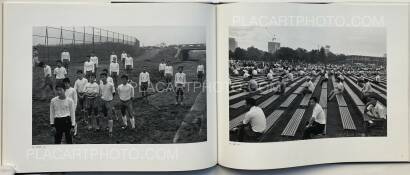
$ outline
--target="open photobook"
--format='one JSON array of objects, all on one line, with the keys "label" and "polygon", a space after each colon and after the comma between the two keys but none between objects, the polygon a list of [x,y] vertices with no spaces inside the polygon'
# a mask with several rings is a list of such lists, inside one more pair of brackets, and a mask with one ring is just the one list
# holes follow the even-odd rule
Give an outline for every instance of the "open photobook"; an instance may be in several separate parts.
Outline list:
[{"label": "open photobook", "polygon": [[16,172],[110,171],[178,171],[202,169],[218,165],[236,169],[270,169],[340,162],[409,162],[409,54],[409,6],[405,3],[342,3],[320,4],[290,3],[237,3],[217,4],[195,3],[64,3],[5,2],[3,6],[3,27],[1,155],[1,165],[14,168]]}]

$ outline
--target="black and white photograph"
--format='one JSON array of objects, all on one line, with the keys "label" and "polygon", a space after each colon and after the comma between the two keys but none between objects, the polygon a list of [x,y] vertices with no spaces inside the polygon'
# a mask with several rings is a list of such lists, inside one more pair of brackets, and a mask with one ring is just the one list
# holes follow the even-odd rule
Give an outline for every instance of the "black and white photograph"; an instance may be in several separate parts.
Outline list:
[{"label": "black and white photograph", "polygon": [[202,142],[207,141],[206,86],[206,28],[201,26],[64,26],[34,26],[32,30],[32,82],[32,145],[61,144],[157,144]]},{"label": "black and white photograph", "polygon": [[387,72],[386,29],[382,27],[317,27],[295,26],[230,26],[229,31],[229,140],[235,142],[276,142],[315,139],[350,137],[387,137]]}]

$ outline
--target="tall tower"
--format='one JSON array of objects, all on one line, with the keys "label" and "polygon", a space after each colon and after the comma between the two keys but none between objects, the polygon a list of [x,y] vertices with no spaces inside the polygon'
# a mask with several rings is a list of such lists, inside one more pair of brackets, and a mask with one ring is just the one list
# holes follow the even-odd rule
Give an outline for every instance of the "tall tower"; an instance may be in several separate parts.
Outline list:
[{"label": "tall tower", "polygon": [[276,36],[275,35],[272,39],[272,41],[268,42],[268,52],[273,54],[278,50],[280,49],[280,43],[275,41],[276,40]]},{"label": "tall tower", "polygon": [[229,50],[232,52],[234,52],[237,47],[238,47],[238,44],[235,38],[229,38]]}]

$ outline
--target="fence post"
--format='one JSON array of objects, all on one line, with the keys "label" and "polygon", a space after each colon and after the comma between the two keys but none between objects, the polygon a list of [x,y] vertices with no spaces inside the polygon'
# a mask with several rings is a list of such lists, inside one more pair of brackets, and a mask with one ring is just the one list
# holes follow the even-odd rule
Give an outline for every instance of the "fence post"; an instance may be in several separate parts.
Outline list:
[{"label": "fence post", "polygon": [[93,29],[92,34],[92,50],[94,53],[94,27],[92,27],[92,31]]},{"label": "fence post", "polygon": [[48,28],[46,25],[46,32],[45,41],[47,53],[47,61],[50,65],[49,61],[50,62],[49,58],[49,54],[48,39]]},{"label": "fence post", "polygon": [[85,34],[86,36],[85,29],[85,25],[83,28],[83,46],[85,46]]},{"label": "fence post", "polygon": [[72,44],[73,42],[73,47],[75,47],[75,27],[73,25],[73,37]]}]

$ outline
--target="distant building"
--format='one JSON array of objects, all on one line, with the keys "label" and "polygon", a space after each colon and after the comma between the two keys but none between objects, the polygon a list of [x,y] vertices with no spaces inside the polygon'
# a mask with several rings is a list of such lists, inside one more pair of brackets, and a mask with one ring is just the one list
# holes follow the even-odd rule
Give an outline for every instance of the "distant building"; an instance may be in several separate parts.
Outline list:
[{"label": "distant building", "polygon": [[140,41],[137,39],[135,39],[135,44],[134,44],[138,49],[140,46]]},{"label": "distant building", "polygon": [[327,44],[324,48],[325,52],[325,54],[327,57],[330,52],[330,46],[328,45]]},{"label": "distant building", "polygon": [[268,52],[273,54],[274,53],[278,50],[280,49],[280,43],[278,42],[270,41],[272,42],[268,42]]},{"label": "distant building", "polygon": [[229,50],[232,52],[234,52],[237,47],[238,47],[238,43],[235,38],[229,38]]},{"label": "distant building", "polygon": [[382,56],[384,57],[367,56],[359,55],[347,55],[346,57],[346,61],[352,63],[359,63],[368,64],[385,65],[386,63],[386,57]]}]

